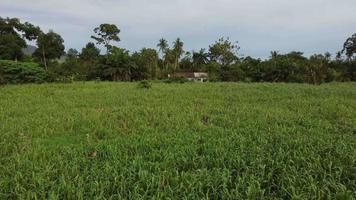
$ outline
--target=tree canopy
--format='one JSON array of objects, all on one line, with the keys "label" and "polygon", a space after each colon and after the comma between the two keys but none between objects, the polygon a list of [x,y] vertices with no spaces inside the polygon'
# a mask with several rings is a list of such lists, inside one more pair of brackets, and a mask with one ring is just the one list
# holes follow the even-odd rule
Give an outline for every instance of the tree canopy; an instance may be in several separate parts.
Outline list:
[{"label": "tree canopy", "polygon": [[354,54],[356,54],[356,33],[354,34],[345,41],[342,52],[344,52],[349,59],[356,58],[355,56],[354,58]]},{"label": "tree canopy", "polygon": [[34,57],[35,57],[42,61],[46,68],[47,68],[47,60],[50,59],[60,58],[61,56],[65,54],[64,49],[65,49],[64,42],[63,38],[58,34],[50,30],[49,32],[45,34],[45,33],[40,34],[37,40],[37,45],[38,47],[34,53]]},{"label": "tree canopy", "polygon": [[97,44],[102,44],[106,47],[108,51],[112,47],[111,42],[119,42],[120,40],[119,36],[117,35],[120,33],[120,29],[114,24],[108,24],[104,23],[106,24],[101,24],[100,26],[95,28],[94,31],[96,35],[97,36],[91,36],[92,39],[96,40]]},{"label": "tree canopy", "polygon": [[[330,53],[318,54],[307,57],[303,52],[295,51],[284,53],[277,51],[271,51],[271,56],[266,59],[257,59],[249,56],[244,57],[239,54],[240,47],[238,42],[234,42],[227,38],[220,38],[206,48],[190,51],[184,48],[184,42],[179,37],[173,41],[168,41],[164,38],[159,39],[155,49],[144,47],[134,52],[118,47],[120,29],[114,24],[104,23],[95,28],[91,37],[97,43],[89,42],[78,52],[75,48],[67,48],[66,59],[62,57],[65,53],[64,39],[58,34],[53,31],[44,34],[40,28],[27,22],[21,22],[16,18],[0,18],[0,60],[11,60],[38,63],[30,66],[32,71],[34,66],[42,68],[36,71],[41,71],[39,80],[57,81],[74,80],[97,80],[122,81],[134,81],[148,79],[167,79],[168,75],[177,72],[207,72],[211,81],[275,82],[289,82],[319,84],[334,81],[356,81],[356,32],[344,42],[342,50],[338,52],[334,59]],[[32,56],[24,56],[22,50],[29,41],[35,41],[37,46]],[[13,69],[26,69],[11,66],[11,69],[3,68],[7,66],[0,66],[0,82],[5,79],[3,73],[10,70],[16,81],[8,82],[21,82]],[[106,52],[100,52],[99,44],[106,48]],[[43,77],[43,71],[47,72],[47,77]]]},{"label": "tree canopy", "polygon": [[31,24],[27,22],[21,23],[19,19],[15,18],[4,18],[0,17],[0,59],[6,59],[13,60],[22,59],[23,55],[22,49],[27,47],[26,40],[32,41],[30,40],[36,40],[41,33],[40,28]]},{"label": "tree canopy", "polygon": [[240,48],[237,42],[234,42],[236,43],[230,41],[229,38],[225,39],[224,38],[220,38],[220,39],[213,44],[214,45],[209,46],[209,56],[211,60],[216,62],[224,66],[226,66],[232,64],[237,61],[238,57],[237,56],[237,52]]}]

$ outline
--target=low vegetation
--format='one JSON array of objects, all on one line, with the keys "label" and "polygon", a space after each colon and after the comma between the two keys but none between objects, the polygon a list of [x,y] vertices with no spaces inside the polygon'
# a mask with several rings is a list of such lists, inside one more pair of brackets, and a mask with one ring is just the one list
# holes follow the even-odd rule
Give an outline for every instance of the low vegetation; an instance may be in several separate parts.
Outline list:
[{"label": "low vegetation", "polygon": [[152,85],[149,81],[145,80],[141,81],[140,81],[138,85],[138,88],[146,89],[150,89],[152,86]]},{"label": "low vegetation", "polygon": [[0,60],[0,84],[4,84],[6,83],[10,84],[29,83],[42,83],[48,81],[48,77],[46,71],[42,68],[36,63],[22,62],[17,62],[4,60]]},{"label": "low vegetation", "polygon": [[72,84],[10,85],[0,88],[0,199],[275,199],[352,199],[356,197],[356,83],[336,83],[316,85],[274,83],[246,84],[241,83],[171,84],[154,83],[150,90],[137,89],[137,83],[80,82]]}]

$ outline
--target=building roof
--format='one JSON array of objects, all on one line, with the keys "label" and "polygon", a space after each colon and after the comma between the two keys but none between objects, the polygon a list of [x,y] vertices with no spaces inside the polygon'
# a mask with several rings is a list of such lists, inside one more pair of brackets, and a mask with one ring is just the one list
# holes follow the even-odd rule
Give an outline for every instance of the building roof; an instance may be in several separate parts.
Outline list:
[{"label": "building roof", "polygon": [[173,75],[171,76],[176,77],[180,77],[191,78],[195,78],[194,73],[195,72],[175,72],[171,74]]}]

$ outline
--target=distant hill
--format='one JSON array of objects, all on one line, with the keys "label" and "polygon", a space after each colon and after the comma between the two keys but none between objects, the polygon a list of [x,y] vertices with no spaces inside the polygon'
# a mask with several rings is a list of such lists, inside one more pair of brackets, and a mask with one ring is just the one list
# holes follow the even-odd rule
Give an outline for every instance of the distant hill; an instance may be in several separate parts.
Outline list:
[{"label": "distant hill", "polygon": [[[23,53],[26,55],[30,56],[34,53],[37,48],[37,47],[32,45],[28,45],[27,47],[22,49]],[[60,63],[66,62],[65,61],[67,57],[68,56],[65,55],[61,56],[62,57],[56,60]]]},{"label": "distant hill", "polygon": [[27,47],[22,49],[23,53],[26,55],[32,55],[37,48],[37,47],[32,45],[28,45]]}]

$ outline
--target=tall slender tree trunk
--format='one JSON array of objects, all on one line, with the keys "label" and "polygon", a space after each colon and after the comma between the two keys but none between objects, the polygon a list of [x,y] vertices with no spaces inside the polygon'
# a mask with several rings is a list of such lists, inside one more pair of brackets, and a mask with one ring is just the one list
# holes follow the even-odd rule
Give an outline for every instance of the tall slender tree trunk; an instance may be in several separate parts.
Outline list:
[{"label": "tall slender tree trunk", "polygon": [[44,49],[44,47],[42,47],[42,51],[43,61],[45,66],[46,72],[48,70],[47,65],[45,54]]},{"label": "tall slender tree trunk", "polygon": [[178,57],[176,56],[174,68],[174,70],[175,72],[178,67]]},{"label": "tall slender tree trunk", "polygon": [[163,58],[163,67],[165,71],[168,71],[168,66],[167,62],[165,58]]}]

